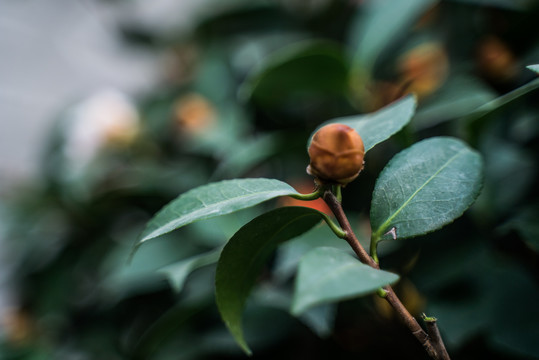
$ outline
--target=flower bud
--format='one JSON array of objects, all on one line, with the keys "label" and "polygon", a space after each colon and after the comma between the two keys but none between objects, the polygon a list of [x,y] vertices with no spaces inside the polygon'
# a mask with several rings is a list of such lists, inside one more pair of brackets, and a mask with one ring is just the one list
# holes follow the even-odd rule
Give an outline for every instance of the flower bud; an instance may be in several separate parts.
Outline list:
[{"label": "flower bud", "polygon": [[355,179],[363,168],[364,162],[364,145],[360,136],[355,130],[348,126],[343,124],[329,124],[319,129],[314,135],[308,150],[310,158],[310,163],[307,169],[307,173],[314,176],[319,183],[324,184],[338,184],[345,185]]}]

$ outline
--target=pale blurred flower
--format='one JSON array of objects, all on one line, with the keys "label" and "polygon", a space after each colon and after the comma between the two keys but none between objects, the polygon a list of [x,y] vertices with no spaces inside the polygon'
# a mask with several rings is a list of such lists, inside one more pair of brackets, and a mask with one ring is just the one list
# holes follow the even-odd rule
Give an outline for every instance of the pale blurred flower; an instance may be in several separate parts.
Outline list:
[{"label": "pale blurred flower", "polygon": [[136,137],[140,129],[140,121],[138,113],[132,101],[123,93],[113,90],[104,90],[83,101],[74,108],[69,122],[66,129],[66,137],[64,147],[64,154],[75,170],[84,168],[97,156],[102,149],[109,147],[124,147],[130,144]]},{"label": "pale blurred flower", "polygon": [[449,74],[449,59],[446,51],[441,43],[435,42],[427,42],[419,45],[413,48],[408,51],[398,59],[398,65],[401,75],[401,83],[407,87],[407,91],[413,92],[421,99],[426,97],[436,91],[443,85]]},{"label": "pale blurred flower", "polygon": [[213,106],[204,96],[194,93],[190,93],[183,96],[176,101],[174,105],[174,116],[177,124],[184,133],[191,135],[201,135],[216,125],[217,115]]},{"label": "pale blurred flower", "polygon": [[487,78],[499,82],[509,81],[518,75],[518,66],[516,57],[508,45],[498,37],[492,36],[487,36],[479,42],[477,50],[476,61],[479,69]]}]

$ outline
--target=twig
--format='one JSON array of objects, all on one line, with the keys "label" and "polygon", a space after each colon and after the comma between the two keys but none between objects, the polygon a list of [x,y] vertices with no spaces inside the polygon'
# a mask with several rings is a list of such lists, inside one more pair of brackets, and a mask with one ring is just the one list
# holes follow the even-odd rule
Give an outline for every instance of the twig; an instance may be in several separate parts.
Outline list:
[{"label": "twig", "polygon": [[[427,334],[415,319],[404,306],[391,287],[387,286],[382,289],[386,292],[383,296],[393,308],[401,320],[422,345],[431,358],[438,360],[450,360],[434,320],[434,326],[437,330],[435,339],[431,333]],[[379,265],[368,254],[359,242],[348,221],[341,204],[335,196],[330,190],[325,190],[323,197],[324,200],[332,211],[340,225],[346,234],[345,239],[352,248],[362,263],[366,264],[374,268],[379,269]]]},{"label": "twig", "polygon": [[426,325],[427,331],[431,339],[432,343],[435,348],[437,353],[441,355],[441,359],[450,359],[439,331],[437,324],[437,319],[434,317],[428,317],[423,313],[422,318]]},{"label": "twig", "polygon": [[355,235],[339,201],[331,191],[327,190],[324,193],[323,198],[335,216],[341,227],[346,233],[345,239],[349,244],[362,262],[374,268],[379,269],[378,265],[368,254],[364,249]]}]

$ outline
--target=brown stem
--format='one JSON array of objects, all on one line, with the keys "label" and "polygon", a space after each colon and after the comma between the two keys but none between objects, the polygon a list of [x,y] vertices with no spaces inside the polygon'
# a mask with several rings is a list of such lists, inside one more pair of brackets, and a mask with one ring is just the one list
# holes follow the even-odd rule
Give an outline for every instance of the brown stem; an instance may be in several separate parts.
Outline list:
[{"label": "brown stem", "polygon": [[450,359],[439,331],[437,324],[437,319],[433,317],[428,317],[423,314],[423,319],[426,325],[427,331],[435,348],[437,353],[439,354],[441,359],[446,360]]},{"label": "brown stem", "polygon": [[334,214],[341,227],[346,233],[347,235],[345,239],[349,244],[362,262],[374,268],[379,269],[379,265],[372,259],[361,245],[359,241],[355,235],[339,201],[335,196],[329,189],[324,192],[323,199],[327,204]]},{"label": "brown stem", "polygon": [[[401,320],[422,345],[431,358],[438,360],[450,360],[438,331],[437,338],[431,338],[421,327],[417,321],[404,306],[391,287],[389,285],[383,288],[386,293],[384,297],[393,308]],[[374,268],[379,269],[379,265],[372,259],[359,242],[351,227],[349,222],[344,212],[341,204],[335,196],[329,189],[324,192],[323,198],[334,214],[341,227],[346,233],[346,240],[352,248],[362,263],[366,264]],[[442,347],[444,351],[441,351]]]}]

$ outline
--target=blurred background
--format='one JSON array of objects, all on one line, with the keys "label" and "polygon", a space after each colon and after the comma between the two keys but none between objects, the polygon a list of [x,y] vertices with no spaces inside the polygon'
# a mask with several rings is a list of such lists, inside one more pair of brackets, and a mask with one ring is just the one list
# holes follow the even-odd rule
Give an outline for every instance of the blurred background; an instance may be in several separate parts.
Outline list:
[{"label": "blurred background", "polygon": [[[370,196],[377,176],[394,154],[424,138],[441,135],[460,137],[485,157],[485,181],[481,197],[464,216],[440,231],[419,238],[383,243],[380,250],[382,267],[402,275],[395,289],[412,313],[435,316],[453,359],[539,359],[539,209],[537,181],[539,120],[539,27],[539,4],[533,0],[348,0],[199,1],[189,0],[52,0],[0,1],[0,359],[230,359],[245,358],[221,322],[214,301],[213,277],[217,251],[240,226],[270,207],[301,204],[285,199],[185,228],[143,245],[129,263],[129,253],[148,219],[165,204],[187,190],[209,182],[238,177],[268,177],[286,181],[302,192],[312,191],[313,183],[306,173],[308,136],[321,123],[332,118],[373,112],[412,92],[419,104],[412,122],[394,137],[369,152],[362,176],[344,190],[345,206],[359,233],[367,237]],[[256,359],[397,358],[427,358],[419,345],[379,299],[368,297],[322,307],[296,320],[288,311],[298,258],[314,246],[340,246],[321,227],[282,246],[260,278],[245,313],[245,328]],[[325,212],[323,203],[310,204]]]}]

